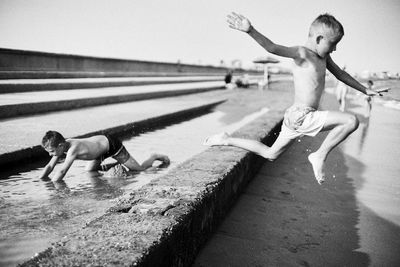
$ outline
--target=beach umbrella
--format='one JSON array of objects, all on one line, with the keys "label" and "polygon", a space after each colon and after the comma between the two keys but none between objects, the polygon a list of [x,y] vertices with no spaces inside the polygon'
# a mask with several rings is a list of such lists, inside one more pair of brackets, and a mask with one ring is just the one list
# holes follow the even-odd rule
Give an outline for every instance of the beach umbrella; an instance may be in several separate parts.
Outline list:
[{"label": "beach umbrella", "polygon": [[259,87],[261,90],[265,88],[268,89],[268,64],[274,63],[278,63],[281,62],[277,59],[269,56],[262,56],[264,57],[259,57],[252,61],[254,62],[252,63],[263,64],[264,68],[264,77],[262,82],[260,82]]}]

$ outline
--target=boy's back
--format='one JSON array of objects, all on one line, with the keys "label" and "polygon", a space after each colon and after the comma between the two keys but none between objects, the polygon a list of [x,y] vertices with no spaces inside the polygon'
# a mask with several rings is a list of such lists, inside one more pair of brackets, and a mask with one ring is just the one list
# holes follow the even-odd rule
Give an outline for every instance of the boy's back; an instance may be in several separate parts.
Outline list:
[{"label": "boy's back", "polygon": [[103,135],[93,136],[88,138],[76,139],[69,139],[65,140],[70,144],[70,149],[67,153],[74,153],[76,159],[85,160],[93,160],[98,158],[108,151],[109,147],[108,139]]}]

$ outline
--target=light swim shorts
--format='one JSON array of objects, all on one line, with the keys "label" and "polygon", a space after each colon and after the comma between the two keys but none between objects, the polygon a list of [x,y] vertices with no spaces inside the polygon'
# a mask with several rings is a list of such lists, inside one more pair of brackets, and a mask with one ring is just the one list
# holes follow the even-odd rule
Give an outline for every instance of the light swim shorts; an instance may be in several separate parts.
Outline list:
[{"label": "light swim shorts", "polygon": [[321,131],[325,123],[328,111],[318,111],[312,107],[302,106],[292,106],[286,110],[280,134],[281,136],[289,139],[293,139],[305,135],[314,136]]}]

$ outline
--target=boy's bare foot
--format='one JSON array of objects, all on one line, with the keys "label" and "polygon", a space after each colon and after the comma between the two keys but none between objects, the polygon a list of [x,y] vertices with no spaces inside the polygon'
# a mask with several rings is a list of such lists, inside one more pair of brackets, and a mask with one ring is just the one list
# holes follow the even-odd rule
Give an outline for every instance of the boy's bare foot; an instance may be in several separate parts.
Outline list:
[{"label": "boy's bare foot", "polygon": [[223,133],[217,134],[209,137],[204,140],[203,145],[210,146],[216,146],[221,145],[219,146],[227,145],[227,140],[230,136],[228,133],[224,132]]},{"label": "boy's bare foot", "polygon": [[317,181],[320,185],[325,182],[325,173],[323,172],[323,168],[324,160],[320,158],[314,153],[313,153],[308,156],[308,160],[309,160],[312,166],[315,177]]},{"label": "boy's bare foot", "polygon": [[159,155],[159,156],[158,160],[162,161],[162,164],[161,164],[157,167],[161,168],[165,168],[169,166],[170,164],[170,160],[168,156],[163,155]]}]

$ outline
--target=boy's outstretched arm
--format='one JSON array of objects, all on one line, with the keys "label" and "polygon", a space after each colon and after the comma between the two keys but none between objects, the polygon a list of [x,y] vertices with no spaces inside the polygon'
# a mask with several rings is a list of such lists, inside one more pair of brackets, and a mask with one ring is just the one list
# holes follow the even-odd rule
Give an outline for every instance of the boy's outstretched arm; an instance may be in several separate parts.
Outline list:
[{"label": "boy's outstretched arm", "polygon": [[349,74],[338,66],[336,64],[329,55],[327,58],[327,69],[339,80],[351,87],[367,95],[372,96],[380,95],[379,93],[367,88],[360,83]]},{"label": "boy's outstretched arm", "polygon": [[274,43],[269,39],[260,33],[252,26],[250,21],[245,17],[243,15],[233,12],[228,15],[228,19],[227,21],[230,27],[234,29],[248,33],[251,37],[259,43],[264,49],[273,54],[284,57],[295,58],[299,57],[299,47],[288,47],[280,45]]},{"label": "boy's outstretched arm", "polygon": [[70,149],[67,154],[64,162],[63,165],[60,170],[57,171],[54,175],[52,179],[53,182],[56,182],[62,180],[69,169],[76,158],[76,156],[72,149]]},{"label": "boy's outstretched arm", "polygon": [[39,178],[42,179],[48,176],[52,171],[57,163],[59,158],[55,156],[53,156],[46,166],[44,168]]}]

